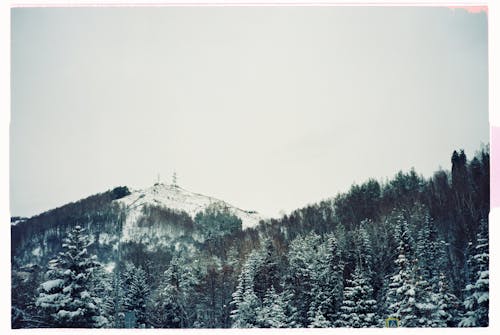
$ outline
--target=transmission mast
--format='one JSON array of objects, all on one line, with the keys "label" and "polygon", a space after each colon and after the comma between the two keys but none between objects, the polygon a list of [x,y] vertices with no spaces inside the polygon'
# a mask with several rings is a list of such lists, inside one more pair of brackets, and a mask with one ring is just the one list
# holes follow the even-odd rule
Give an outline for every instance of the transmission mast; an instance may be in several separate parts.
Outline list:
[{"label": "transmission mast", "polygon": [[177,175],[176,171],[174,171],[172,177],[172,185],[175,187],[179,186],[177,184]]}]

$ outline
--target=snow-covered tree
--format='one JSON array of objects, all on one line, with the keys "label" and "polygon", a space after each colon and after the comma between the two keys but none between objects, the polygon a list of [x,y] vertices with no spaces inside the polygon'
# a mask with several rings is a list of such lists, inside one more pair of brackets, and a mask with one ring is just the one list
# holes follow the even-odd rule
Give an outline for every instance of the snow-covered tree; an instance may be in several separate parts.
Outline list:
[{"label": "snow-covered tree", "polygon": [[387,293],[388,311],[391,317],[399,318],[401,326],[406,327],[445,327],[447,323],[447,313],[444,301],[452,298],[449,292],[444,292],[444,287],[440,282],[440,278],[437,270],[443,263],[442,245],[435,234],[430,218],[425,215],[419,216],[420,210],[417,214],[416,219],[425,221],[421,225],[421,230],[417,237],[417,241],[415,249],[410,238],[411,232],[406,221],[402,216],[398,216],[398,231],[400,242],[398,249],[398,257],[395,262],[397,266],[397,272],[392,276]]},{"label": "snow-covered tree", "polygon": [[99,267],[94,270],[90,279],[90,289],[96,297],[96,302],[100,311],[100,316],[95,319],[96,323],[96,326],[105,328],[114,327],[115,298],[115,294],[113,286],[113,279],[112,275],[106,272],[103,267]]},{"label": "snow-covered tree", "polygon": [[286,328],[290,326],[289,321],[287,314],[287,307],[288,303],[285,298],[283,292],[280,294],[275,291],[274,287],[271,287],[267,292],[263,300],[262,307],[258,308],[256,318],[257,326],[261,328]]},{"label": "snow-covered tree", "polygon": [[352,275],[352,279],[347,280],[347,284],[344,290],[344,297],[342,305],[340,308],[339,319],[336,323],[336,326],[341,327],[350,327],[359,328],[372,327],[376,326],[379,321],[376,316],[376,302],[373,298],[373,289],[368,278],[365,275],[360,266],[358,266]]},{"label": "snow-covered tree", "polygon": [[313,233],[298,237],[291,242],[288,256],[290,265],[289,270],[289,277],[287,281],[287,287],[293,295],[292,303],[297,310],[297,324],[307,328],[311,323],[326,325],[322,320],[324,318],[331,324],[335,317],[341,303],[343,286],[343,264],[340,251],[335,236],[331,234],[323,236]]},{"label": "snow-covered tree", "polygon": [[238,285],[236,290],[233,294],[233,301],[230,303],[235,307],[231,313],[231,318],[233,322],[232,328],[252,328],[257,326],[257,311],[261,304],[257,296],[254,291],[254,281],[256,270],[262,263],[262,254],[258,251],[252,251],[249,255],[247,260],[243,266],[238,281]]},{"label": "snow-covered tree", "polygon": [[445,250],[446,243],[439,236],[434,222],[427,212],[423,216],[417,235],[416,250],[416,255],[418,262],[419,274],[431,287],[432,291],[437,292],[438,288],[438,284],[440,277],[440,273],[446,271],[447,265],[447,256]]},{"label": "snow-covered tree", "polygon": [[191,261],[177,255],[172,258],[166,271],[164,272],[158,296],[155,303],[155,308],[156,322],[157,326],[165,328],[184,328],[192,326],[195,310],[194,306],[195,294],[195,289],[198,284],[197,270]]},{"label": "snow-covered tree", "polygon": [[271,239],[267,238],[262,242],[262,246],[260,251],[262,260],[256,268],[256,272],[254,278],[254,291],[258,298],[262,301],[270,288],[277,288],[279,284],[278,261],[274,247]]},{"label": "snow-covered tree", "polygon": [[12,329],[36,327],[43,325],[36,317],[39,313],[36,303],[36,299],[38,296],[38,290],[41,279],[44,273],[39,265],[30,264],[21,268],[18,268],[13,264],[11,271],[12,288],[11,295]]},{"label": "snow-covered tree", "polygon": [[69,234],[62,245],[63,251],[54,259],[49,262],[49,269],[47,273],[48,280],[40,284],[40,293],[35,305],[41,308],[46,317],[46,322],[52,327],[77,328],[88,328],[101,326],[103,322],[100,313],[100,298],[92,291],[91,282],[92,273],[100,265],[95,261],[96,257],[88,255],[87,248],[90,244],[88,237],[80,226],[76,226]]},{"label": "snow-covered tree", "polygon": [[309,313],[309,323],[308,328],[328,328],[332,327],[332,323],[325,317],[323,311],[318,307],[317,306],[316,310],[310,310]]},{"label": "snow-covered tree", "polygon": [[418,270],[417,276],[419,289],[417,298],[418,320],[418,326],[423,327],[444,327],[453,325],[453,318],[458,312],[455,308],[453,301],[457,299],[451,292],[445,274],[448,268],[448,258],[445,250],[446,245],[445,241],[441,239],[437,231],[436,226],[426,209],[421,208],[420,214],[419,230],[417,234],[416,255]]},{"label": "snow-covered tree", "polygon": [[360,228],[357,230],[356,235],[355,244],[356,242],[356,263],[363,269],[363,273],[369,278],[371,278],[373,274],[373,249],[371,244],[370,237],[367,231],[366,227],[374,222],[370,220],[364,220],[361,224]]},{"label": "snow-covered tree", "polygon": [[398,231],[399,237],[398,256],[395,262],[397,268],[396,272],[391,278],[387,293],[387,301],[389,317],[399,318],[401,326],[406,327],[414,327],[418,325],[417,316],[416,298],[417,290],[417,279],[415,278],[416,270],[416,263],[412,258],[412,242],[410,238],[410,234],[407,223],[401,215],[398,219]]},{"label": "snow-covered tree", "polygon": [[436,314],[437,324],[442,327],[455,327],[457,326],[462,313],[461,302],[451,291],[448,284],[448,280],[442,271],[439,276],[438,287],[439,289],[437,295],[437,307]]},{"label": "snow-covered tree", "polygon": [[326,268],[320,266],[320,274],[317,278],[317,282],[321,287],[323,283],[323,289],[326,294],[326,298],[323,302],[322,307],[326,318],[332,323],[336,317],[342,301],[343,291],[343,281],[344,263],[341,256],[341,251],[339,247],[337,239],[334,234],[326,234],[324,243],[326,251],[326,255],[325,259],[321,253],[319,255],[319,260],[326,259]]},{"label": "snow-covered tree", "polygon": [[[318,248],[321,244],[321,239],[319,235],[313,233],[303,236],[299,236],[293,240],[290,244],[288,255],[289,269],[287,279],[287,288],[292,294],[292,304],[297,309],[296,322],[300,327],[307,327],[310,317],[315,317],[309,312],[315,309],[311,305],[316,294],[322,292],[313,292],[315,285],[314,277],[316,272],[315,268],[318,262],[317,258]],[[322,260],[326,263],[326,259]],[[318,297],[320,300],[322,297]]]},{"label": "snow-covered tree", "polygon": [[124,304],[125,311],[134,312],[136,317],[137,326],[140,326],[148,324],[148,316],[147,309],[149,302],[150,287],[147,282],[146,273],[141,267],[137,267],[134,271],[131,278],[129,286],[124,297],[123,305]]},{"label": "snow-covered tree", "polygon": [[464,305],[466,312],[462,320],[460,321],[459,326],[464,327],[487,327],[489,323],[488,310],[489,312],[489,255],[488,228],[486,222],[482,222],[480,231],[477,235],[477,240],[474,248],[474,252],[470,255],[469,265],[472,270],[472,277],[469,284],[465,288],[466,297],[464,301]]}]

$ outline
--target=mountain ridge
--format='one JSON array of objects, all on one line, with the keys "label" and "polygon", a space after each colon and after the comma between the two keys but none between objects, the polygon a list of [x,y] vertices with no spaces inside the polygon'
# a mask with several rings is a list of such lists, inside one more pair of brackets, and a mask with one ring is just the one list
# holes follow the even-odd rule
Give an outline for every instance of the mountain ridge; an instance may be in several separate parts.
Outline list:
[{"label": "mountain ridge", "polygon": [[142,189],[131,190],[130,194],[118,199],[115,199],[114,202],[125,206],[126,218],[124,226],[122,231],[124,240],[129,240],[131,231],[137,226],[137,221],[141,214],[142,209],[147,205],[158,206],[181,211],[187,213],[193,220],[197,214],[212,206],[216,206],[229,212],[242,220],[242,229],[254,227],[258,225],[264,218],[254,211],[249,211],[241,209],[217,198],[189,191],[175,184],[156,183],[153,186]]},{"label": "mountain ridge", "polygon": [[185,212],[193,219],[197,213],[201,212],[210,206],[215,205],[220,208],[229,210],[230,213],[238,217],[242,220],[242,228],[244,229],[257,226],[261,220],[267,219],[255,210],[245,210],[218,198],[190,191],[175,184],[156,183],[152,186],[141,188],[130,188],[127,186],[120,186],[108,191],[91,195],[59,206],[29,217],[11,217],[11,226],[15,226],[32,218],[38,217],[72,204],[84,201],[93,197],[105,194],[109,192],[113,193],[117,193],[115,198],[110,200],[114,203],[124,205],[127,213],[134,211],[140,211],[144,205],[152,205]]}]

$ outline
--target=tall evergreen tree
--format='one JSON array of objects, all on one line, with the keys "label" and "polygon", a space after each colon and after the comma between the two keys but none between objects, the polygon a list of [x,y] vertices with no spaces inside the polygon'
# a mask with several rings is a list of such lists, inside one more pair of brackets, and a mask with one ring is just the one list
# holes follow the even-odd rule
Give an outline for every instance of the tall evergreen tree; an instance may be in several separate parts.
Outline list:
[{"label": "tall evergreen tree", "polygon": [[267,292],[263,300],[262,307],[258,308],[257,313],[256,319],[258,327],[263,328],[285,328],[290,327],[289,318],[287,314],[287,307],[288,303],[285,296],[284,292],[278,294],[272,286]]},{"label": "tall evergreen tree", "polygon": [[389,316],[399,319],[402,326],[407,327],[414,327],[418,325],[417,318],[416,296],[417,292],[417,280],[415,277],[416,269],[415,262],[412,257],[412,242],[410,238],[410,232],[407,223],[401,215],[398,219],[399,237],[400,241],[398,249],[398,256],[395,262],[397,268],[395,273],[391,278],[387,295],[387,301]]},{"label": "tall evergreen tree", "polygon": [[[317,297],[318,294],[322,295],[324,293],[317,288],[315,277],[319,276],[319,271],[315,270],[318,264],[318,249],[321,244],[321,237],[315,233],[311,233],[306,235],[296,237],[290,244],[288,255],[289,267],[289,272],[286,281],[286,288],[292,293],[292,304],[297,310],[295,323],[301,327],[307,327],[309,323],[310,318],[314,318],[314,314],[316,314],[316,306],[313,306],[313,299],[319,300],[327,298],[323,296]],[[328,264],[326,257],[326,249],[323,254],[325,257],[323,260],[323,268],[326,269]]]},{"label": "tall evergreen tree", "polygon": [[261,253],[262,261],[256,269],[254,280],[254,290],[259,300],[263,301],[264,297],[270,288],[276,289],[280,289],[279,284],[278,261],[275,249],[272,243],[271,239],[267,238],[262,242]]},{"label": "tall evergreen tree", "polygon": [[103,267],[99,267],[94,270],[90,279],[90,288],[96,297],[96,302],[100,312],[100,316],[95,319],[97,327],[109,328],[115,325],[114,315],[115,307],[115,294],[113,286],[113,277],[105,271]]},{"label": "tall evergreen tree", "polygon": [[344,289],[344,296],[342,306],[340,307],[339,318],[335,325],[339,327],[346,327],[363,328],[376,326],[378,322],[376,315],[376,302],[373,298],[373,289],[369,280],[364,273],[360,265],[358,265],[353,274],[352,279],[348,279],[346,287]]},{"label": "tall evergreen tree", "polygon": [[[330,324],[335,318],[341,303],[343,286],[343,263],[337,241],[333,234],[328,234],[322,237],[314,233],[298,237],[291,242],[288,257],[290,266],[286,286],[293,295],[292,305],[297,309],[296,318],[297,324],[303,327],[307,327],[312,323],[325,325]],[[324,318],[327,322],[322,322]]]},{"label": "tall evergreen tree", "polygon": [[461,303],[457,297],[452,293],[448,284],[448,280],[442,271],[439,276],[439,280],[438,285],[439,289],[437,295],[437,310],[436,314],[437,320],[437,326],[446,327],[454,327],[458,326],[458,323],[462,316],[462,312]]},{"label": "tall evergreen tree", "polygon": [[46,322],[54,327],[75,328],[91,328],[101,324],[99,304],[99,299],[92,290],[90,282],[93,271],[100,266],[96,261],[96,257],[88,255],[87,248],[90,244],[88,237],[80,226],[76,226],[69,234],[62,245],[63,251],[54,259],[49,262],[49,269],[47,273],[48,280],[40,284],[40,294],[36,302],[37,306],[42,309],[46,317]]},{"label": "tall evergreen tree", "polygon": [[315,289],[318,293],[313,300],[313,306],[320,308],[326,319],[332,323],[335,319],[342,302],[343,288],[343,281],[344,263],[341,256],[341,251],[339,247],[337,239],[334,234],[327,234],[318,254],[318,264],[314,272],[315,282]]},{"label": "tall evergreen tree", "polygon": [[176,254],[172,259],[167,269],[164,273],[158,297],[155,306],[156,323],[157,327],[170,328],[183,328],[192,327],[196,318],[195,297],[195,289],[198,284],[197,270],[190,263],[190,261]]},{"label": "tall evergreen tree", "polygon": [[470,282],[465,289],[466,297],[464,301],[464,305],[466,312],[462,320],[460,321],[459,326],[464,327],[486,327],[489,323],[489,318],[488,314],[489,310],[489,253],[488,230],[487,224],[484,220],[481,224],[481,229],[477,236],[474,252],[470,255],[470,259],[468,260],[472,275]]},{"label": "tall evergreen tree", "polygon": [[124,306],[126,311],[133,312],[135,313],[136,321],[138,327],[144,326],[148,325],[148,313],[147,309],[149,304],[149,300],[150,288],[146,278],[146,272],[140,267],[134,269],[135,270],[131,278],[129,286],[124,298]]},{"label": "tall evergreen tree", "polygon": [[231,313],[231,318],[233,322],[232,328],[252,328],[257,326],[257,311],[261,304],[254,290],[254,281],[256,270],[262,263],[262,256],[259,251],[252,251],[242,268],[242,270],[238,280],[238,285],[236,290],[233,294],[233,301],[230,303],[235,307]]}]

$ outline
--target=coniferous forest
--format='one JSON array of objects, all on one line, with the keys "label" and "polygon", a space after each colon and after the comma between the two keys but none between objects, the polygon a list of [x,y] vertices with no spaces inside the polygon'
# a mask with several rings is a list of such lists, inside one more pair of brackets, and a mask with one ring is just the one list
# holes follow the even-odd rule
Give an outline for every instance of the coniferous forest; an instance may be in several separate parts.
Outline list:
[{"label": "coniferous forest", "polygon": [[489,287],[488,216],[489,212],[489,147],[483,147],[474,157],[466,157],[463,150],[453,151],[449,169],[437,171],[426,179],[413,170],[398,173],[384,182],[371,179],[329,199],[296,210],[279,218],[262,220],[257,226],[242,229],[242,220],[222,206],[212,206],[192,217],[183,211],[156,204],[145,205],[135,223],[135,235],[126,230],[128,208],[118,201],[131,193],[125,185],[29,218],[12,218],[12,274],[12,328],[188,328],[385,327],[390,319],[402,327],[488,327]]}]

